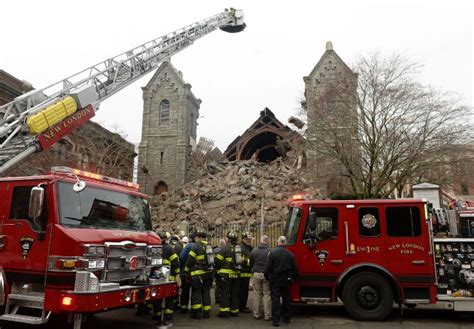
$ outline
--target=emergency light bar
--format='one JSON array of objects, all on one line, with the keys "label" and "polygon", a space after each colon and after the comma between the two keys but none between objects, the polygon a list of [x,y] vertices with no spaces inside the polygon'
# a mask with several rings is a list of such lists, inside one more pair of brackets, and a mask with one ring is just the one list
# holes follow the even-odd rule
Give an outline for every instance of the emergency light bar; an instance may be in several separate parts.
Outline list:
[{"label": "emergency light bar", "polygon": [[98,174],[77,169],[70,168],[65,166],[56,166],[51,168],[51,173],[56,174],[70,174],[75,175],[79,177],[83,177],[99,181],[103,181],[109,183],[123,186],[127,187],[132,188],[138,191],[139,189],[139,184],[118,179]]}]

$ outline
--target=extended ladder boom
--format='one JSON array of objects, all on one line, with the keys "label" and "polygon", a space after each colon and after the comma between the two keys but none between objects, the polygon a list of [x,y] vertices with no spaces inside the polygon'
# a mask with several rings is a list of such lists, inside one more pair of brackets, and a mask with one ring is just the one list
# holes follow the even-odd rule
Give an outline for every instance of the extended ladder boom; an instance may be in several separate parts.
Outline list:
[{"label": "extended ladder boom", "polygon": [[97,111],[101,102],[158,67],[160,63],[189,46],[196,40],[219,28],[227,32],[241,32],[245,27],[242,10],[231,9],[221,13],[145,43],[114,57],[101,62],[82,71],[40,90],[34,90],[18,97],[12,102],[0,107],[0,175],[13,166],[35,152],[45,149],[49,145],[41,143],[41,134],[48,129],[68,118],[79,109],[89,108],[91,112]]}]

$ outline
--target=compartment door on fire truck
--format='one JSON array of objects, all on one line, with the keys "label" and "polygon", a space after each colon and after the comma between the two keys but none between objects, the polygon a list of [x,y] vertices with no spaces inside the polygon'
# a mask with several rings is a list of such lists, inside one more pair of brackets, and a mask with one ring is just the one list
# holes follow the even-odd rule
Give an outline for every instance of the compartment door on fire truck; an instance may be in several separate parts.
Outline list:
[{"label": "compartment door on fire truck", "polygon": [[335,285],[338,275],[345,266],[344,257],[344,240],[342,224],[340,219],[342,215],[340,207],[336,205],[319,205],[310,207],[308,211],[316,213],[316,229],[315,234],[316,240],[315,245],[311,247],[307,242],[310,241],[311,231],[307,222],[305,228],[303,239],[304,248],[300,252],[304,253],[303,258],[299,265],[301,287],[300,292],[301,298],[308,298],[329,299],[332,295],[332,290]]},{"label": "compartment door on fire truck", "polygon": [[432,254],[430,255],[431,249],[430,245],[431,241],[430,237],[429,224],[424,217],[424,209],[422,204],[406,204],[408,205],[400,204],[386,205],[384,210],[386,226],[387,269],[397,277],[401,285],[430,285],[435,283]]},{"label": "compartment door on fire truck", "polygon": [[2,213],[3,222],[2,233],[5,242],[4,247],[0,249],[0,256],[3,260],[4,268],[8,281],[31,282],[32,275],[37,274],[37,283],[43,283],[44,275],[47,264],[47,250],[49,235],[47,232],[44,239],[40,239],[40,234],[41,230],[45,230],[41,223],[46,223],[47,219],[47,199],[45,194],[43,211],[40,218],[34,220],[29,217],[29,201],[31,188],[38,185],[38,182],[14,181],[7,183],[5,194],[6,208],[3,208]]}]

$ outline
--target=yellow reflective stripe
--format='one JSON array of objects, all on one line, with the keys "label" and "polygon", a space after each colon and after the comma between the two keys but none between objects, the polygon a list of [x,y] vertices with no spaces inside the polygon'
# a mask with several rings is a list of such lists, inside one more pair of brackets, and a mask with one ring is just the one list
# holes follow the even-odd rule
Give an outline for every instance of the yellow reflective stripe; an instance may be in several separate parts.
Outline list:
[{"label": "yellow reflective stripe", "polygon": [[184,269],[185,272],[188,272],[189,270],[188,266],[187,268],[186,266]]},{"label": "yellow reflective stripe", "polygon": [[194,251],[190,251],[189,254],[191,256],[194,258],[196,257],[196,253]]},{"label": "yellow reflective stripe", "polygon": [[233,313],[239,313],[239,309],[231,309],[230,312]]},{"label": "yellow reflective stripe", "polygon": [[202,304],[195,304],[190,307],[193,309],[198,309],[202,308]]},{"label": "yellow reflective stripe", "polygon": [[224,259],[228,262],[233,262],[233,258],[232,257],[228,257]]},{"label": "yellow reflective stripe", "polygon": [[221,308],[223,307],[219,308],[219,311],[222,312],[230,312],[230,308]]},{"label": "yellow reflective stripe", "polygon": [[205,255],[197,255],[196,258],[198,260],[203,260],[205,257]]},{"label": "yellow reflective stripe", "polygon": [[176,274],[179,274],[180,273],[180,269],[178,268],[176,268],[175,271]]},{"label": "yellow reflective stripe", "polygon": [[171,261],[179,257],[177,255],[175,252],[172,256],[170,256],[169,260]]},{"label": "yellow reflective stripe", "polygon": [[238,275],[238,272],[235,271],[231,269],[221,269],[217,272],[220,274]]},{"label": "yellow reflective stripe", "polygon": [[191,276],[200,275],[202,275],[208,273],[207,271],[201,270],[196,270],[191,272]]},{"label": "yellow reflective stripe", "polygon": [[175,276],[171,276],[168,278],[172,281],[175,281]]},{"label": "yellow reflective stripe", "polygon": [[171,263],[169,260],[165,259],[163,261],[164,266],[165,265],[170,265]]},{"label": "yellow reflective stripe", "polygon": [[211,306],[203,306],[203,311],[209,311],[211,308]]},{"label": "yellow reflective stripe", "polygon": [[247,277],[251,278],[252,277],[252,273],[240,273],[240,276],[243,277]]},{"label": "yellow reflective stripe", "polygon": [[224,260],[224,257],[222,255],[218,254],[217,253],[216,258],[220,260]]},{"label": "yellow reflective stripe", "polygon": [[173,310],[169,309],[165,309],[165,314],[173,314]]}]

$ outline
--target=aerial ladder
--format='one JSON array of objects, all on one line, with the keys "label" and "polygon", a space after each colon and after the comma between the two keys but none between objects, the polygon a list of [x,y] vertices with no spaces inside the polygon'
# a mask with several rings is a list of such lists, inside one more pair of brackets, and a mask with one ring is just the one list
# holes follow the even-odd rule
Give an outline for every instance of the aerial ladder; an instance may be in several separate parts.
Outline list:
[{"label": "aerial ladder", "polygon": [[147,42],[114,57],[110,58],[39,90],[33,90],[16,98],[11,102],[0,107],[0,175],[35,153],[48,148],[72,130],[89,120],[99,108],[100,103],[148,73],[156,69],[160,64],[179,52],[193,44],[194,41],[212,32],[218,28],[229,33],[242,32],[246,27],[242,10],[230,8],[218,14]]}]

